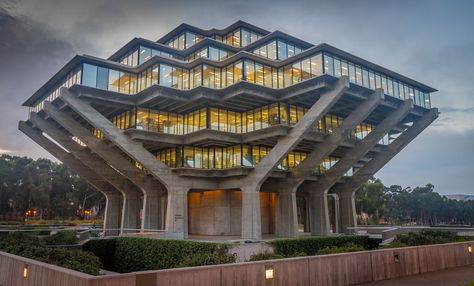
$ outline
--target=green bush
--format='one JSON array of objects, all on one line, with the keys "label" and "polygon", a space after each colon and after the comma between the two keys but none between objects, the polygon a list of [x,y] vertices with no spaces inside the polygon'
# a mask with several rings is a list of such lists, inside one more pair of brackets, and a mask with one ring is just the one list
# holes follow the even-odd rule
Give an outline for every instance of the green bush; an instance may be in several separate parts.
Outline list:
[{"label": "green bush", "polygon": [[103,268],[109,270],[113,271],[114,269],[115,255],[115,251],[116,239],[95,239],[89,241],[83,246],[83,250],[91,252],[96,256],[97,256],[102,263],[103,264]]},{"label": "green bush", "polygon": [[339,236],[335,237],[308,237],[292,239],[284,239],[271,241],[270,244],[274,246],[275,253],[286,257],[290,257],[294,256],[298,253],[304,253],[308,255],[316,255],[320,249],[331,247],[342,247],[349,243],[360,245],[364,249],[375,249],[378,245],[378,241],[370,239],[368,236]]},{"label": "green bush", "polygon": [[99,257],[103,263],[105,269],[122,273],[137,271],[174,268],[179,267],[229,263],[235,262],[235,256],[228,254],[229,245],[223,244],[178,240],[153,239],[147,238],[121,237],[115,239],[90,241],[85,248],[91,251]]},{"label": "green bush", "polygon": [[361,245],[357,245],[352,243],[349,243],[343,246],[329,247],[327,247],[320,249],[317,253],[317,255],[323,255],[332,254],[343,253],[352,252],[363,251],[364,249]]},{"label": "green bush", "polygon": [[247,261],[258,261],[263,260],[280,259],[284,257],[282,255],[266,252],[262,253],[259,253],[251,255],[249,260]]},{"label": "green bush", "polygon": [[57,233],[43,238],[43,241],[48,245],[69,245],[76,244],[80,241],[79,240],[76,235],[76,231],[71,230],[67,230],[65,231],[61,231]]},{"label": "green bush", "polygon": [[466,241],[466,237],[459,236],[454,232],[449,231],[429,230],[424,230],[420,232],[411,232],[407,234],[398,234],[390,245],[390,247],[416,246],[421,245],[440,244],[445,243]]},{"label": "green bush", "polygon": [[16,255],[60,266],[98,276],[101,265],[99,259],[91,253],[76,250],[72,251],[63,249],[52,249],[47,247],[44,241],[35,236],[30,233],[18,232],[14,232],[0,239],[0,250]]}]

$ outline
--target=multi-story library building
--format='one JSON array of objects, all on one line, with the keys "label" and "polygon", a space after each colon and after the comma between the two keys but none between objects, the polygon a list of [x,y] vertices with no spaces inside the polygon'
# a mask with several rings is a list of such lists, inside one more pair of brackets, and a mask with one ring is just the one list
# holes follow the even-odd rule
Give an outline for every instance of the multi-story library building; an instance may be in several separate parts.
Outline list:
[{"label": "multi-story library building", "polygon": [[355,191],[438,117],[437,109],[431,107],[430,93],[437,91],[426,85],[326,44],[314,45],[279,31],[273,32],[239,21],[224,29],[203,30],[186,24],[181,25],[155,42],[136,37],[106,60],[86,55],[76,56],[23,104],[29,108],[28,120],[19,122],[19,129],[78,174],[105,195],[107,202],[104,230],[107,235],[123,235],[135,233],[178,238],[200,235],[239,237],[246,240],[260,240],[263,236],[294,237],[307,233],[314,235],[327,235],[331,233],[349,233],[356,224],[354,197]]}]

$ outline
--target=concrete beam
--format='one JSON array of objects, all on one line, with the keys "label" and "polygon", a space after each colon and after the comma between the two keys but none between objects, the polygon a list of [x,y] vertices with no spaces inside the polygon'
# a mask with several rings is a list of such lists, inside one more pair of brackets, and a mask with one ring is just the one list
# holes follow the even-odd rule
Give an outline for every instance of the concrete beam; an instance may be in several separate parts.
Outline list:
[{"label": "concrete beam", "polygon": [[[104,161],[94,156],[88,151],[73,140],[72,137],[62,132],[51,123],[32,112],[30,119],[32,123],[65,148],[86,166],[90,168],[94,172],[115,187],[124,197],[123,201],[121,227],[121,233],[130,231],[140,229],[139,205],[141,190]],[[159,228],[164,229],[163,225]]]},{"label": "concrete beam", "polygon": [[346,173],[346,172],[373,148],[374,148],[381,139],[395,126],[402,120],[403,120],[413,107],[413,100],[407,100],[396,110],[391,113],[362,140],[358,142],[354,148],[344,156],[316,182],[316,189],[313,191],[326,192]]},{"label": "concrete beam", "polygon": [[[69,114],[64,111],[60,111],[49,102],[45,102],[44,107],[44,111],[59,124],[63,127],[70,133],[78,138],[87,145],[90,150],[101,157],[112,166],[141,189],[144,194],[143,213],[147,213],[147,197],[149,196],[154,198],[163,193],[163,188],[161,184],[138,169],[129,161],[118,152],[103,141],[93,136],[91,132],[85,128],[72,118]],[[156,212],[156,216],[146,217],[142,222],[141,229],[159,229],[158,221],[159,215],[159,210],[157,209],[152,210]]]},{"label": "concrete beam", "polygon": [[355,191],[364,183],[368,180],[404,148],[436,119],[439,115],[438,108],[433,108],[404,132],[391,143],[387,146],[382,151],[377,154],[367,163],[361,168],[350,178],[348,178],[347,183],[338,185],[335,187],[335,191],[339,192],[348,191]]},{"label": "concrete beam", "polygon": [[60,88],[60,98],[72,109],[92,126],[103,133],[105,137],[134,160],[138,162],[163,185],[168,189],[170,186],[170,182],[176,181],[178,180],[177,176],[172,173],[169,167],[160,161],[143,147],[141,143],[133,141],[128,137],[108,119],[96,110],[90,105],[73,94],[66,88]]},{"label": "concrete beam", "polygon": [[292,129],[288,131],[287,135],[279,139],[276,145],[271,150],[267,156],[265,156],[249,175],[246,179],[247,184],[252,184],[257,186],[257,190],[268,177],[271,172],[283,159],[303,138],[303,136],[313,129],[314,125],[325,115],[349,87],[349,81],[347,77],[343,76],[335,84],[335,85],[326,92],[322,94],[316,103],[307,111],[303,117]]},{"label": "concrete beam", "polygon": [[380,103],[383,100],[384,96],[383,90],[379,89],[374,92],[368,99],[360,104],[343,122],[333,133],[326,137],[323,143],[319,144],[314,150],[307,155],[306,159],[297,166],[292,172],[292,179],[289,180],[290,186],[294,186],[296,188],[309,176],[314,172],[317,166],[336,149],[341,143],[347,139],[347,138],[356,127],[359,124],[365,120]]},{"label": "concrete beam", "polygon": [[[71,154],[64,150],[42,134],[40,130],[35,129],[29,124],[23,121],[19,121],[19,130],[21,131],[31,139],[46,150],[85,180],[106,197],[107,202],[104,220],[105,235],[117,235],[120,227],[121,207],[121,194],[115,190],[113,186],[98,176],[91,170]],[[120,205],[116,206],[118,202]]]}]

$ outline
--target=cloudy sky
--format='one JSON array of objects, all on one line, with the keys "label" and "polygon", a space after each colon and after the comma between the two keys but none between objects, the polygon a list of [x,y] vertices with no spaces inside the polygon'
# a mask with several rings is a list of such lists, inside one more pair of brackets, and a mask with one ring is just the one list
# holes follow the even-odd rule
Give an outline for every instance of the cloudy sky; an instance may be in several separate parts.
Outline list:
[{"label": "cloudy sky", "polygon": [[436,88],[440,91],[431,95],[433,103],[442,113],[440,118],[376,175],[388,185],[417,186],[432,182],[439,193],[446,194],[474,194],[474,185],[471,180],[474,174],[474,32],[473,1],[415,1],[411,0],[379,1],[360,0],[346,1],[279,1],[275,0],[251,1],[207,1],[156,1],[137,0],[131,1],[87,0],[77,1],[55,0],[0,0],[0,143],[0,153],[35,157],[52,157],[16,129],[18,121],[26,118],[27,110],[20,105],[67,62],[76,54],[87,54],[106,58],[135,36],[155,40],[183,22],[204,28],[223,28],[240,19],[270,30],[279,30],[316,44],[325,42],[357,55]]}]

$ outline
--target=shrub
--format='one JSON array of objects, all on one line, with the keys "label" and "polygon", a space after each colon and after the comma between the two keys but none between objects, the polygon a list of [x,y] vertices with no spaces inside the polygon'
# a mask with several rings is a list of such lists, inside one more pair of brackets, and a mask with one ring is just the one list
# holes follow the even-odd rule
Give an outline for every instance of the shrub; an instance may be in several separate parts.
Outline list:
[{"label": "shrub", "polygon": [[29,233],[19,232],[14,232],[0,239],[0,250],[16,255],[60,266],[98,276],[101,265],[99,259],[91,253],[76,250],[72,251],[63,249],[51,249],[46,246],[43,240]]},{"label": "shrub", "polygon": [[181,267],[228,263],[235,262],[235,256],[228,254],[229,245],[213,243],[178,240],[157,239],[129,237],[121,237],[119,238],[103,240],[94,240],[89,242],[84,249],[91,251],[99,257],[103,263],[105,269],[117,272],[124,273],[136,271],[164,269]]},{"label": "shrub", "polygon": [[317,255],[336,254],[339,253],[356,252],[359,251],[363,251],[364,249],[361,245],[357,245],[352,243],[349,243],[343,246],[329,247],[327,247],[320,249],[317,253]]},{"label": "shrub", "polygon": [[378,241],[370,239],[368,236],[339,236],[335,237],[310,237],[291,239],[284,239],[271,241],[270,244],[274,246],[275,250],[275,253],[286,257],[291,257],[299,253],[303,252],[308,255],[316,255],[320,249],[331,247],[342,247],[349,243],[352,243],[356,245],[360,245],[363,249],[372,249],[378,247]]},{"label": "shrub", "polygon": [[259,253],[251,255],[249,260],[247,261],[258,261],[263,260],[280,259],[284,257],[282,255],[266,252],[262,253]]},{"label": "shrub", "polygon": [[46,262],[67,268],[86,273],[93,275],[98,275],[101,267],[101,263],[97,257],[91,253],[78,250],[67,250],[59,248],[54,249],[49,249],[50,252]]},{"label": "shrub", "polygon": [[57,233],[43,238],[43,241],[48,245],[66,245],[77,244],[79,241],[76,235],[76,231],[70,230],[66,230],[68,231],[61,231]]},{"label": "shrub", "polygon": [[390,245],[392,247],[415,246],[421,245],[438,244],[454,242],[459,242],[466,241],[465,237],[459,236],[454,232],[448,231],[424,230],[418,233],[414,232],[411,232],[407,234],[398,234],[394,240]]},{"label": "shrub", "polygon": [[89,251],[99,258],[103,265],[103,268],[109,270],[113,271],[114,269],[115,255],[115,251],[116,239],[95,239],[91,240],[84,245],[83,248],[85,251]]}]

